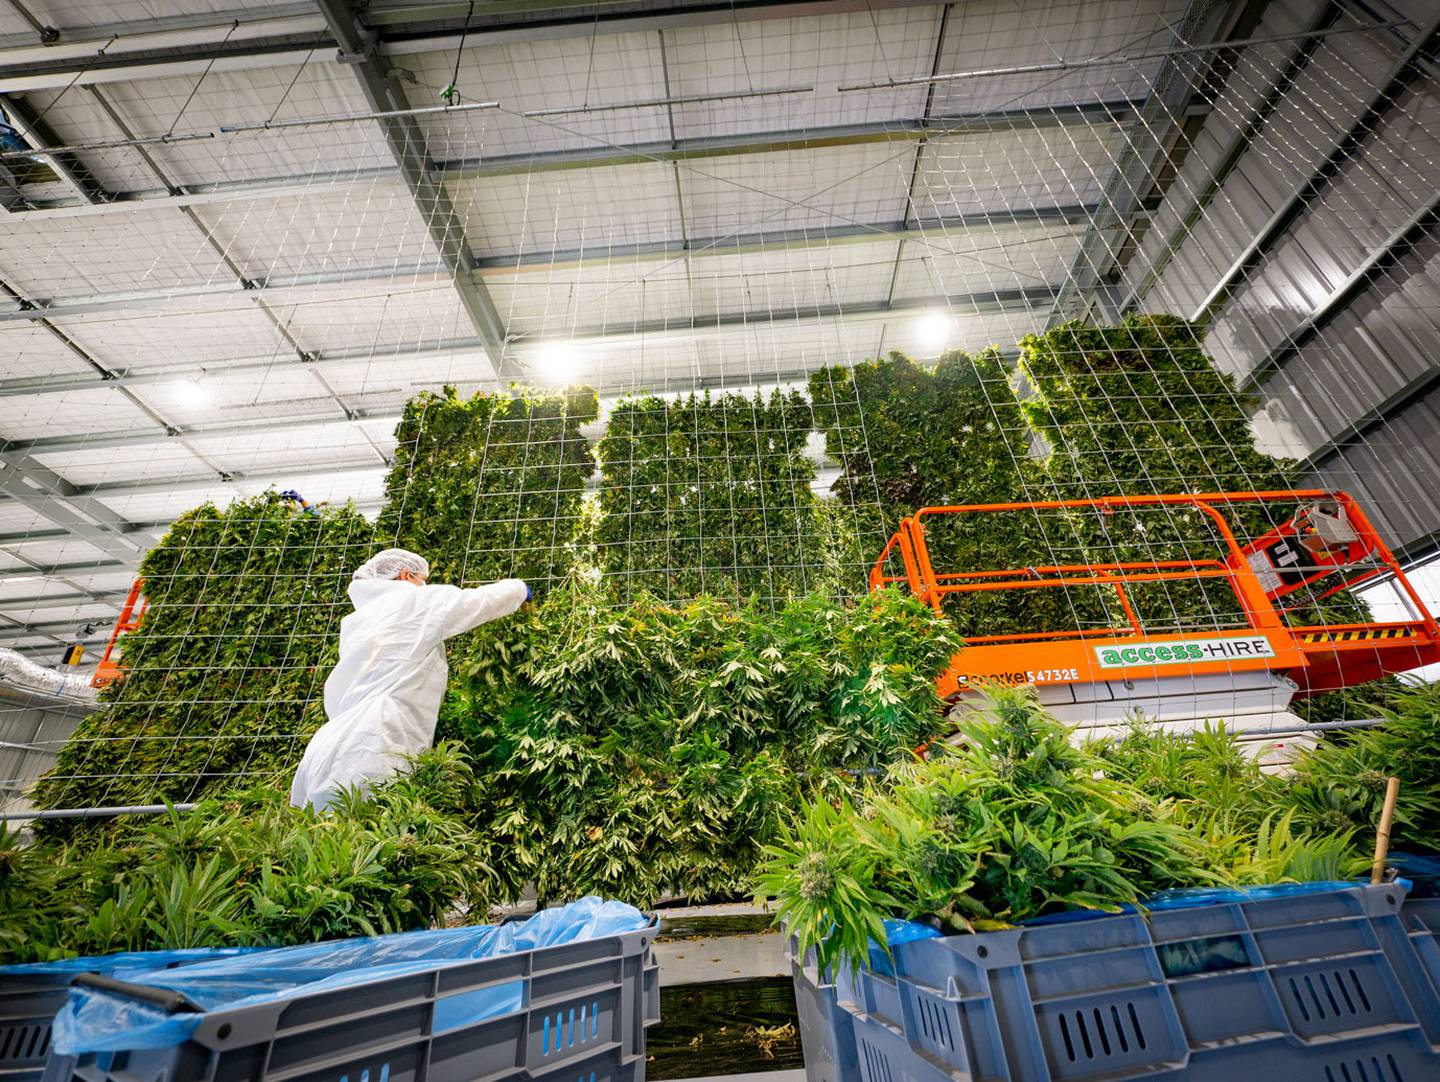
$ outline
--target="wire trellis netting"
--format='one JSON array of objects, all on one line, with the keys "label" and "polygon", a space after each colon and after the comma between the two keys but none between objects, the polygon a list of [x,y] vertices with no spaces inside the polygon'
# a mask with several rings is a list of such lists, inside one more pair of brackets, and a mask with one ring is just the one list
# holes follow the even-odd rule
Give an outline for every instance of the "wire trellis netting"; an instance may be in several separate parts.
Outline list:
[{"label": "wire trellis netting", "polygon": [[[96,703],[14,695],[0,710],[33,729],[0,752],[0,801],[62,809],[151,805],[259,783],[283,788],[318,724],[351,570],[378,548],[399,544],[427,555],[434,580],[466,585],[523,576],[543,599],[581,583],[623,605],[643,596],[681,605],[703,594],[770,614],[814,592],[853,601],[903,519],[923,508],[1025,505],[933,514],[924,526],[932,570],[952,586],[1008,571],[1010,588],[949,592],[941,608],[973,639],[1134,628],[1156,637],[1254,627],[1254,608],[1218,567],[1312,502],[1290,490],[1349,491],[1406,563],[1423,562],[1440,532],[1434,356],[1440,321],[1435,255],[1440,129],[1433,12],[1377,4],[983,0],[761,17],[749,9],[635,30],[595,21],[570,33],[506,42],[481,33],[342,64],[329,44],[295,61],[196,64],[186,73],[98,79],[83,61],[70,81],[2,90],[0,283],[0,642],[47,666],[77,641],[96,659],[136,578],[148,607],[117,650],[123,672]],[[1309,582],[1282,599],[1297,627],[1409,618],[1413,602],[1378,564],[1364,594]],[[1210,510],[1191,501],[1116,507],[1108,497],[1286,492]],[[1413,582],[1434,607],[1440,578],[1420,570]]]}]

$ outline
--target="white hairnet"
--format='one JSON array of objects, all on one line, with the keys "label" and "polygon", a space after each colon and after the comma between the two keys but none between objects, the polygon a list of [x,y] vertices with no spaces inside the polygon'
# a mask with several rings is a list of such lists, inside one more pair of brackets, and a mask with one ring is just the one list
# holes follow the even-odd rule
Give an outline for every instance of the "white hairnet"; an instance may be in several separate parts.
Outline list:
[{"label": "white hairnet", "polygon": [[424,576],[428,576],[429,566],[424,557],[404,549],[390,548],[378,553],[357,569],[351,577],[355,580],[394,580],[403,572],[407,571]]}]

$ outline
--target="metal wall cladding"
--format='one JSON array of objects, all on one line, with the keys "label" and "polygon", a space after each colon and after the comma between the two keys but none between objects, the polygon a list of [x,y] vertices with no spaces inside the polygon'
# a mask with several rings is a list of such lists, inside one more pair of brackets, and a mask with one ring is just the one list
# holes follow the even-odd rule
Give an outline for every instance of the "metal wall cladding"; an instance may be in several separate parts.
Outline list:
[{"label": "metal wall cladding", "polygon": [[1288,430],[1287,453],[1322,465],[1339,450],[1337,444],[1363,439],[1376,444],[1390,442],[1381,420],[1440,375],[1436,346],[1440,332],[1440,238],[1430,236],[1394,264],[1388,274],[1337,315],[1320,336],[1303,345],[1263,386],[1268,416]]},{"label": "metal wall cladding", "polygon": [[[1316,485],[1346,488],[1364,503],[1391,544],[1418,556],[1440,540],[1440,232],[1433,223],[1440,214],[1440,81],[1434,63],[1401,64],[1407,38],[1434,32],[1435,5],[1410,0],[1412,26],[1335,34],[1316,47],[1295,42],[1252,48],[1231,73],[1127,273],[1145,311],[1199,316],[1217,284],[1231,279],[1230,291],[1211,313],[1206,345],[1219,367],[1235,376],[1242,389],[1258,392],[1265,449],[1304,460]],[[1321,24],[1326,5],[1308,0],[1282,0],[1269,6],[1254,36],[1295,33]],[[1271,244],[1237,275],[1236,262],[1352,135],[1353,143]],[[1270,95],[1270,112],[1253,132],[1250,127]],[[1358,25],[1346,15],[1335,29]]]},{"label": "metal wall cladding", "polygon": [[40,703],[32,696],[9,693],[0,688],[0,811],[26,810],[31,806],[24,800],[23,792],[37,778],[54,765],[55,754],[86,714],[80,707],[59,709]]},{"label": "metal wall cladding", "polygon": [[1384,421],[1380,432],[1363,442],[1347,446],[1315,473],[1315,481],[1321,487],[1346,490],[1366,498],[1369,517],[1393,546],[1397,542],[1420,554],[1440,543],[1440,407],[1440,394],[1430,393]]}]

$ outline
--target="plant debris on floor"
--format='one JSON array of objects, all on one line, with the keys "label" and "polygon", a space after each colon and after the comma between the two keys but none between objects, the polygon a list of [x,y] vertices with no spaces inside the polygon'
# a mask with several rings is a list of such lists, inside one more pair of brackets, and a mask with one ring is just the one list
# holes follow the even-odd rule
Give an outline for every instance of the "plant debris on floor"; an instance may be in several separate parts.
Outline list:
[{"label": "plant debris on floor", "polygon": [[646,1079],[654,1082],[804,1067],[804,1059],[798,1032],[798,1017],[791,978],[786,976],[661,987],[661,1022],[647,1031]]}]

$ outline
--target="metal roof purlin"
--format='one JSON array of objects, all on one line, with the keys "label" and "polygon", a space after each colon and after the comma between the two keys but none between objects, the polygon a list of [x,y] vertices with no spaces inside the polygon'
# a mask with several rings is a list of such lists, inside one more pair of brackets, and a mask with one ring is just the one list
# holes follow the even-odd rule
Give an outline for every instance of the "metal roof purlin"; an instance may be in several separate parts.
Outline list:
[{"label": "metal roof purlin", "polygon": [[[241,70],[301,63],[325,35],[311,31],[305,12],[293,4],[263,7],[130,21],[110,26],[79,27],[62,31],[60,41],[37,51],[34,35],[0,35],[0,89],[17,92],[116,81],[195,75],[209,65],[215,70]],[[552,9],[569,5],[524,3],[525,11],[510,10],[493,19],[478,12],[466,41],[480,47],[571,36],[646,31],[669,27],[824,15],[869,10],[865,0],[802,0],[779,4],[769,0],[740,0],[728,4],[705,3],[626,10],[618,4],[602,4],[583,14],[556,18]],[[377,52],[384,57],[455,49],[468,5],[461,4],[448,21],[416,30],[403,29],[377,42]],[[145,47],[144,34],[171,37],[178,31],[190,39],[172,47]],[[407,13],[382,9],[369,2],[365,14],[376,23],[392,22]],[[887,0],[887,7],[924,7],[947,0]],[[115,48],[103,48],[121,30],[127,33]],[[232,37],[230,32],[238,23],[243,36]]]},{"label": "metal roof purlin", "polygon": [[[915,195],[928,140],[923,134],[917,141],[904,203],[902,209],[902,226],[908,224],[912,218],[919,219],[915,202]],[[949,20],[953,5],[947,4],[941,9],[932,61],[931,76],[937,75],[942,61]],[[903,236],[897,245],[886,296],[888,302],[892,302],[899,282],[906,244]],[[927,87],[921,121],[929,121],[934,104],[935,88],[933,83]]]},{"label": "metal roof purlin", "polygon": [[62,477],[23,453],[0,450],[0,493],[21,503],[108,556],[129,564],[137,563],[153,539],[93,498],[78,493]]},{"label": "metal roof purlin", "polygon": [[[895,222],[856,223],[829,227],[788,229],[713,237],[636,242],[557,251],[539,250],[472,258],[471,278],[517,274],[533,268],[553,270],[592,264],[617,264],[645,260],[666,260],[688,254],[696,257],[725,256],[904,239],[938,244],[966,230],[992,233],[997,226],[1022,226],[1032,224],[1076,225],[1090,221],[1096,206],[1076,204],[1025,208]],[[443,265],[390,265],[247,280],[247,284],[223,283],[74,298],[31,298],[11,311],[0,310],[0,323],[72,317],[108,311],[167,305],[182,297],[240,297],[251,301],[268,291],[324,285],[400,279],[413,286],[426,276],[444,277],[448,274]],[[0,396],[45,390],[42,381],[0,380]],[[71,380],[54,384],[54,390],[93,385]],[[114,375],[123,382],[147,382],[143,377]],[[170,369],[163,378],[173,378],[177,373]]]},{"label": "metal roof purlin", "polygon": [[[619,146],[603,144],[565,149],[456,159],[431,163],[428,175],[451,181],[578,169],[650,164],[713,157],[795,151],[1005,131],[1029,131],[1070,126],[1119,125],[1134,115],[1142,102],[1121,98],[1002,111],[887,120],[768,132],[689,137]],[[21,218],[74,217],[249,199],[261,196],[282,197],[303,196],[343,189],[345,185],[401,177],[397,167],[370,167],[305,176],[291,175],[230,182],[222,180],[187,184],[184,192],[174,194],[163,189],[111,192],[107,204],[54,203],[19,212]]]},{"label": "metal roof purlin", "polygon": [[[483,343],[496,374],[502,381],[523,378],[524,372],[507,353],[505,326],[485,286],[469,278],[474,262],[461,221],[441,183],[431,174],[432,164],[422,129],[412,116],[395,116],[377,120],[419,213],[441,257],[452,276],[454,287],[469,319]],[[388,66],[375,53],[375,34],[363,28],[346,0],[316,0],[341,50],[337,59],[351,67],[371,108],[378,112],[408,109],[409,103],[388,76]]]},{"label": "metal roof purlin", "polygon": [[[893,305],[883,302],[821,305],[753,312],[729,312],[698,318],[659,319],[628,325],[621,331],[578,327],[570,340],[580,343],[670,335],[691,337],[698,332],[818,319],[847,322],[916,314],[940,306],[958,314],[1013,311],[1034,312],[1049,308],[1058,292],[1052,285],[1028,288],[909,300]],[[193,426],[165,432],[143,431],[108,432],[10,441],[10,449],[40,453],[67,450],[158,444],[172,439],[189,441],[220,435],[290,430],[301,426],[399,419],[399,409],[356,410],[348,417],[330,414]],[[452,341],[445,348],[461,348]],[[489,383],[487,378],[469,382]]]}]

